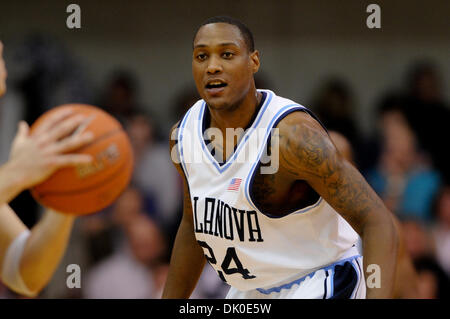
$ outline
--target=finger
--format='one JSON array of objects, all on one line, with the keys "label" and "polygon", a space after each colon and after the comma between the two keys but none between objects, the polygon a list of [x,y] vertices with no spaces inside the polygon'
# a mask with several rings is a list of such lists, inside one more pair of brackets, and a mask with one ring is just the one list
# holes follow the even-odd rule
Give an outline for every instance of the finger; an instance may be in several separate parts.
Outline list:
[{"label": "finger", "polygon": [[19,128],[18,132],[20,137],[24,137],[24,138],[28,136],[29,132],[29,128],[28,124],[24,121],[20,121],[19,124]]},{"label": "finger", "polygon": [[50,154],[60,154],[70,152],[75,150],[92,142],[94,138],[94,134],[91,132],[86,132],[86,133],[74,135],[64,139],[59,142],[55,143],[48,147],[47,152]]},{"label": "finger", "polygon": [[90,163],[93,161],[93,157],[91,155],[83,154],[66,154],[68,155],[64,155],[56,156],[49,160],[51,166],[52,166],[58,169],[64,167],[81,165]]},{"label": "finger", "polygon": [[74,115],[62,121],[55,126],[49,130],[38,139],[39,143],[46,144],[52,143],[57,141],[65,137],[74,131],[78,126],[82,124],[86,117],[82,115]]},{"label": "finger", "polygon": [[38,128],[36,128],[32,134],[32,136],[38,136],[46,132],[56,124],[73,113],[73,110],[70,108],[63,108],[65,109],[55,111],[54,113],[48,116],[48,118],[43,121]]},{"label": "finger", "polygon": [[24,121],[20,121],[18,125],[18,129],[15,137],[14,140],[17,140],[26,138],[28,136],[29,128],[28,124]]}]

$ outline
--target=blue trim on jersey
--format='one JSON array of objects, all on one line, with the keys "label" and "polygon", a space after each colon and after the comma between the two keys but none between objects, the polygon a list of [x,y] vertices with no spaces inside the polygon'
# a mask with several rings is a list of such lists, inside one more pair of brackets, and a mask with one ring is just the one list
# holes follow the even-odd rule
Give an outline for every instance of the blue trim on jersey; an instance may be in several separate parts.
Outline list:
[{"label": "blue trim on jersey", "polygon": [[[357,282],[355,288],[352,293],[352,295],[354,294],[356,295],[358,289],[359,289],[361,277],[360,273],[359,264],[357,262],[357,260],[354,260],[353,262],[352,260],[352,265],[357,275]],[[359,265],[357,266],[355,266],[355,262]]]},{"label": "blue trim on jersey", "polygon": [[256,290],[261,293],[264,294],[269,294],[274,292],[278,293],[283,289],[290,289],[293,285],[298,284],[299,284],[305,280],[306,278],[311,277],[316,273],[314,272],[312,273],[307,275],[289,283],[276,287],[271,288],[269,289],[257,288]]},{"label": "blue trim on jersey", "polygon": [[257,126],[261,120],[264,113],[268,107],[271,101],[273,96],[273,92],[266,90],[265,91],[268,95],[266,98],[266,100],[261,108],[257,117],[251,127],[245,133],[243,137],[235,151],[231,157],[221,166],[211,154],[207,148],[203,137],[202,126],[206,103],[204,100],[199,114],[198,122],[199,120],[198,132],[203,151],[204,151],[211,162],[215,167],[219,173],[223,173],[234,161],[242,148],[249,138],[250,135],[254,130]]},{"label": "blue trim on jersey", "polygon": [[358,258],[362,256],[358,254],[341,260],[335,263],[329,265],[323,268],[321,268],[307,275],[293,281],[289,283],[281,285],[281,286],[270,288],[269,289],[257,288],[256,290],[263,294],[269,294],[275,292],[279,293],[282,289],[290,289],[293,285],[298,284],[299,284],[309,277],[313,277],[315,273],[322,270],[326,272],[330,269],[333,273],[328,277],[330,277],[331,283],[330,287],[331,287],[330,297],[333,296],[334,291],[332,290],[334,289],[333,285],[334,267],[338,265],[342,265],[349,261],[350,261]]},{"label": "blue trim on jersey", "polygon": [[246,179],[245,188],[245,195],[250,205],[257,211],[266,216],[270,218],[282,218],[288,215],[293,214],[297,214],[304,213],[316,207],[322,203],[322,197],[319,197],[316,203],[311,205],[288,213],[282,216],[276,216],[264,213],[259,210],[254,203],[251,198],[250,193],[250,181],[253,181],[256,170],[255,169],[259,163],[262,153],[264,150],[267,143],[268,138],[271,133],[272,128],[282,119],[289,114],[296,111],[305,111],[309,114],[311,114],[307,108],[298,104],[290,104],[283,107],[278,111],[269,124],[264,138],[266,142],[263,145],[254,164],[252,166],[248,175]]},{"label": "blue trim on jersey", "polygon": [[331,273],[330,278],[330,294],[329,298],[333,298],[334,292],[334,274],[335,276],[334,266],[331,270],[330,268]]},{"label": "blue trim on jersey", "polygon": [[[359,289],[361,285],[361,280],[365,280],[365,277],[363,276],[363,272],[359,262],[358,263],[358,258],[351,263],[355,262],[357,264],[357,268],[355,268],[356,273],[357,271],[358,279],[357,285],[356,287],[352,294],[354,293],[356,298],[356,294],[357,294]],[[365,285],[365,283],[362,284]]]},{"label": "blue trim on jersey", "polygon": [[333,277],[333,286],[334,292],[330,299],[354,299],[361,284],[360,277],[360,270],[356,266],[359,257],[345,263],[344,265],[340,266],[339,265],[334,268],[335,275]]},{"label": "blue trim on jersey", "polygon": [[183,169],[186,175],[186,178],[190,177],[189,176],[189,174],[186,168],[185,164],[183,160],[183,144],[182,146],[183,133],[184,127],[186,123],[192,108],[190,108],[184,117],[181,123],[181,128],[178,133],[178,140],[179,140],[178,144],[180,155],[180,162]]}]

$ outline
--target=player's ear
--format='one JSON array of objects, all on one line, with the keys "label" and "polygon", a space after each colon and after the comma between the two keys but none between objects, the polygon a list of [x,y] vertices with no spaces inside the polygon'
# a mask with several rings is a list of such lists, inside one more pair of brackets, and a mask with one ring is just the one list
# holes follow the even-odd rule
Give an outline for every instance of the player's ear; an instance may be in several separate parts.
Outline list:
[{"label": "player's ear", "polygon": [[256,73],[259,69],[260,65],[259,52],[258,50],[254,50],[251,54],[250,52],[250,61],[253,72],[254,73]]}]

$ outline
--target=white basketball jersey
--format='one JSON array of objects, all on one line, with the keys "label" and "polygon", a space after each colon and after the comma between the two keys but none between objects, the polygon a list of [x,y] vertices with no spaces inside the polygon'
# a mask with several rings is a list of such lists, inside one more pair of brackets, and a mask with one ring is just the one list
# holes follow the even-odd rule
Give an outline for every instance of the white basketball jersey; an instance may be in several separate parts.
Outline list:
[{"label": "white basketball jersey", "polygon": [[221,165],[213,158],[203,137],[203,119],[207,106],[202,99],[191,107],[179,125],[178,136],[178,149],[182,167],[187,178],[193,210],[195,235],[209,262],[223,280],[232,286],[242,291],[273,286],[310,273],[315,270],[347,257],[348,253],[357,242],[359,236],[344,219],[326,202],[321,198],[311,206],[302,208],[283,217],[274,217],[261,212],[253,202],[249,190],[253,177],[260,168],[258,164],[263,153],[271,131],[284,116],[291,112],[305,109],[304,107],[290,100],[278,96],[268,90],[259,90],[266,93],[265,99],[251,127],[247,130],[230,158]]}]

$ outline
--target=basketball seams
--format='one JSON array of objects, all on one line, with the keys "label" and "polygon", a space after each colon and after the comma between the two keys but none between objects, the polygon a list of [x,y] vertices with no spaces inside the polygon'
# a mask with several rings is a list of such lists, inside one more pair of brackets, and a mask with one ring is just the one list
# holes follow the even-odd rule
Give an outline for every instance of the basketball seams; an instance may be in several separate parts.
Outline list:
[{"label": "basketball seams", "polygon": [[74,190],[66,191],[46,191],[41,193],[37,191],[33,190],[38,196],[42,199],[47,196],[58,195],[68,195],[76,193],[82,193],[84,192],[93,190],[104,184],[109,182],[122,173],[124,168],[125,168],[128,163],[128,161],[124,161],[115,171],[106,178],[88,187]]},{"label": "basketball seams", "polygon": [[[105,139],[109,138],[113,138],[117,135],[121,134],[122,133],[125,138],[128,139],[126,134],[124,130],[122,128],[118,129],[115,129],[104,134],[87,145],[79,149],[77,149],[77,152],[81,151],[85,151],[89,149],[90,147],[94,147],[99,143],[103,142]],[[66,190],[59,192],[52,190],[44,190],[39,191],[39,186],[41,185],[38,185],[34,187],[33,186],[32,191],[37,194],[45,194],[49,193],[54,194],[63,194],[67,192],[78,192],[75,190]],[[121,163],[119,168],[123,168],[124,164],[125,163]],[[117,174],[117,169],[115,169],[112,174]],[[88,187],[89,189],[95,186],[93,185],[89,185]],[[127,160],[132,160],[132,152],[129,159]],[[95,185],[98,186],[99,182],[95,182]],[[108,175],[108,179],[110,175]],[[77,188],[80,189],[82,188]]]},{"label": "basketball seams", "polygon": [[[66,194],[53,194],[53,192],[47,192],[43,194],[39,194],[35,193],[36,199],[40,200],[42,205],[49,207],[52,205],[53,209],[57,211],[61,211],[64,209],[58,206],[54,203],[45,203],[45,200],[49,197],[54,195],[70,196],[74,194],[69,194],[69,190]],[[107,207],[113,203],[120,195],[123,192],[121,191],[115,194],[108,199],[105,204],[100,206],[95,212],[97,212]],[[93,212],[87,212],[83,210],[78,209],[79,207],[71,211],[64,211],[64,213],[74,215],[88,215]],[[133,166],[132,162],[126,162],[112,175],[116,175],[114,177],[117,177],[121,171],[120,171],[125,165],[125,169],[129,169],[132,170]],[[114,178],[113,179],[111,175],[108,179],[104,180],[102,186],[107,186],[109,183],[114,182]],[[123,185],[127,185],[131,178],[131,174],[129,174],[124,181],[122,179]],[[82,191],[75,195],[82,195],[80,196],[86,195],[90,191]]]},{"label": "basketball seams", "polygon": [[123,128],[118,128],[107,132],[102,135],[101,135],[91,142],[82,147],[75,150],[77,152],[79,152],[85,150],[91,146],[105,139],[113,136],[117,134],[122,132],[125,134],[126,134]]}]

